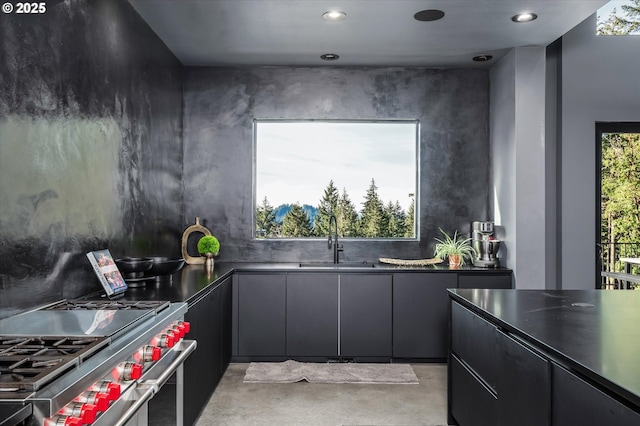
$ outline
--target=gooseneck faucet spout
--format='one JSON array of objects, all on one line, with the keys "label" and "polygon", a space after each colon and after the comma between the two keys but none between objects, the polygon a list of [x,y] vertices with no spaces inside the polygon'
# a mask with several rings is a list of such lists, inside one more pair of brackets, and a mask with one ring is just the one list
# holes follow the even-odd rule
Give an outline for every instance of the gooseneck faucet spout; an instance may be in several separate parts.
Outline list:
[{"label": "gooseneck faucet spout", "polygon": [[339,261],[339,252],[343,251],[343,247],[339,244],[338,235],[338,231],[337,220],[335,215],[331,214],[329,221],[329,227],[328,246],[329,250],[333,248],[333,263],[338,265]]}]

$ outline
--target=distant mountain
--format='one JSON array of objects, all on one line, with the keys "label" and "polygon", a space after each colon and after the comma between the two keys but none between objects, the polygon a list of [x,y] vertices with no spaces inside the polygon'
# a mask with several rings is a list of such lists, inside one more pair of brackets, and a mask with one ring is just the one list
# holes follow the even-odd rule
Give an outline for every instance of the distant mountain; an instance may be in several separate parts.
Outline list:
[{"label": "distant mountain", "polygon": [[[282,223],[285,216],[292,208],[292,204],[282,204],[274,209],[276,215],[275,219],[277,223]],[[311,222],[312,227],[314,226],[315,218],[317,212],[317,208],[303,203],[302,207],[305,212],[309,218]]]}]

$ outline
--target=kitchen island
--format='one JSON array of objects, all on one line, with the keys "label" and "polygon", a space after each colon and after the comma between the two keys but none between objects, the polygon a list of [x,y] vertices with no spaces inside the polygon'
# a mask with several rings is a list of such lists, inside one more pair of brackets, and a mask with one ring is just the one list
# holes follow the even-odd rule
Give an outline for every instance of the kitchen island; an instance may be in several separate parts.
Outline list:
[{"label": "kitchen island", "polygon": [[502,425],[640,425],[640,377],[638,365],[640,350],[640,291],[617,292],[602,290],[500,290],[450,289],[450,328],[448,406],[449,424]]}]

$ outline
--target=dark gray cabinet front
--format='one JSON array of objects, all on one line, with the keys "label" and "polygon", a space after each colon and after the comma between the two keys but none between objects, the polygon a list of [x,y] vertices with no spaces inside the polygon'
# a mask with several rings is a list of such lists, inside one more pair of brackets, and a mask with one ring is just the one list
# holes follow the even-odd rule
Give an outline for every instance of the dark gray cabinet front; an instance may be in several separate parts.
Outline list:
[{"label": "dark gray cabinet front", "polygon": [[452,424],[480,426],[498,426],[498,401],[496,395],[481,381],[477,379],[473,372],[454,355],[452,355],[449,362],[449,419],[448,424]]},{"label": "dark gray cabinet front", "polygon": [[550,367],[549,362],[518,341],[502,332],[497,331],[498,355],[496,362],[498,366],[498,374],[497,387],[499,414],[499,425],[540,426],[550,425]]},{"label": "dark gray cabinet front", "polygon": [[237,316],[238,350],[238,356],[269,357],[285,356],[286,281],[285,274],[243,274],[238,275],[237,281],[238,285],[238,312]]},{"label": "dark gray cabinet front", "polygon": [[550,424],[550,369],[549,362],[517,339],[501,331],[493,324],[454,301],[451,305],[451,336],[449,407],[451,416],[461,425],[489,424],[503,426],[519,425],[526,426],[544,426]]},{"label": "dark gray cabinet front", "polygon": [[[227,278],[215,288],[191,305],[185,315],[185,320],[191,323],[191,328],[187,338],[197,341],[197,349],[187,359],[184,364],[184,424],[194,424],[202,409],[217,386],[229,363],[231,355],[230,337],[231,333],[231,278]],[[159,410],[150,410],[150,424],[162,424],[161,420],[154,417],[156,414],[162,416],[165,411]]]},{"label": "dark gray cabinet front", "polygon": [[287,275],[286,355],[290,357],[337,357],[338,347],[338,274],[332,273],[292,273]]},{"label": "dark gray cabinet front", "polygon": [[475,288],[484,289],[509,289],[513,287],[511,273],[501,273],[501,274],[485,272],[479,273],[472,273],[460,272],[458,275],[458,288],[465,289],[471,289]]},{"label": "dark gray cabinet front", "polygon": [[640,414],[565,369],[553,363],[552,386],[551,390],[552,400],[552,425],[557,426],[571,426],[575,425],[586,426],[640,426]]},{"label": "dark gray cabinet front", "polygon": [[340,291],[340,321],[340,357],[392,357],[392,276],[387,274],[355,274],[341,274],[339,283]]},{"label": "dark gray cabinet front", "polygon": [[433,273],[393,273],[393,358],[418,358],[443,359],[447,358],[448,326],[447,320],[448,300],[447,288],[455,288],[457,284],[457,274],[431,272]]}]

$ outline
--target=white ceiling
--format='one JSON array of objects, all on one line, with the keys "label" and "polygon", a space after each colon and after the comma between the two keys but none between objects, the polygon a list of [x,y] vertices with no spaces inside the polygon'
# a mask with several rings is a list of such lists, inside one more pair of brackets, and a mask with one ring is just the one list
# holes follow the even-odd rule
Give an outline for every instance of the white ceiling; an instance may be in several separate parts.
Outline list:
[{"label": "white ceiling", "polygon": [[[451,67],[489,67],[513,47],[533,45],[546,46],[564,34],[609,1],[604,0],[305,0],[129,0],[132,5],[185,66],[227,66],[250,65],[291,66],[398,66]],[[421,23],[413,18],[415,13],[426,9],[440,9],[446,13],[442,20]],[[343,10],[348,17],[340,22],[327,22],[320,17],[326,10]],[[516,24],[510,20],[511,16],[523,12],[535,12],[539,18],[533,22]],[[495,59],[486,63],[472,62],[472,56],[491,54]],[[341,57],[336,61],[322,61],[319,56],[325,53],[335,53]]]}]

